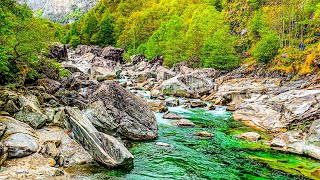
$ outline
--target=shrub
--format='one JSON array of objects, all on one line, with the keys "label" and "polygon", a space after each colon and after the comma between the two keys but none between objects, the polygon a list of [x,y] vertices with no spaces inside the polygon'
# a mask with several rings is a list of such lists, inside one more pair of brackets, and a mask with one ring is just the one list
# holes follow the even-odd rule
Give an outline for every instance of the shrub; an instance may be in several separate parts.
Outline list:
[{"label": "shrub", "polygon": [[80,43],[80,37],[75,35],[73,36],[72,36],[70,41],[69,44],[69,45],[73,47],[78,47],[76,46],[80,45],[81,41]]},{"label": "shrub", "polygon": [[278,53],[280,46],[279,42],[280,40],[279,36],[275,33],[271,32],[273,33],[268,33],[262,36],[262,37],[261,41],[258,42],[254,48],[253,55],[256,60],[266,63],[273,59]]}]

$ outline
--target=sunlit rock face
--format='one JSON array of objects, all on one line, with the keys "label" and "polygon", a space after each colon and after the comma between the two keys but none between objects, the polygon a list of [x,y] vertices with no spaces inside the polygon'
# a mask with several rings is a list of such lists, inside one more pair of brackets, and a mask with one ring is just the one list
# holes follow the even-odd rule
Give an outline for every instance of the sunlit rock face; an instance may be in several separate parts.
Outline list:
[{"label": "sunlit rock face", "polygon": [[48,19],[55,22],[66,23],[72,23],[88,11],[95,6],[98,1],[99,0],[17,0],[20,4],[26,3],[35,13],[35,15]]}]

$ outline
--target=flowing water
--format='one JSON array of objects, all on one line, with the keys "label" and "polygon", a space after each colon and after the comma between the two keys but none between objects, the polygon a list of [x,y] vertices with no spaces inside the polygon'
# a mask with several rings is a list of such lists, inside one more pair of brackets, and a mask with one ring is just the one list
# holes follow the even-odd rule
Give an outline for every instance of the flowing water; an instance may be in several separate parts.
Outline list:
[{"label": "flowing water", "polygon": [[[191,128],[185,128],[173,126],[170,120],[161,119],[163,114],[159,113],[155,113],[159,126],[159,137],[157,140],[148,142],[135,142],[130,150],[135,157],[133,168],[129,170],[122,169],[110,170],[105,169],[101,172],[90,177],[93,179],[131,179],[135,180],[152,179],[253,179],[317,179],[320,175],[320,162],[313,159],[292,154],[287,154],[275,151],[266,146],[263,142],[269,139],[268,135],[262,134],[262,141],[258,142],[250,142],[234,138],[234,135],[252,130],[235,121],[231,117],[232,113],[226,111],[224,107],[219,107],[215,110],[211,111],[204,109],[185,109],[181,107],[169,108],[169,111],[179,114],[195,123],[198,126]],[[204,132],[212,133],[213,137],[201,137],[196,135],[197,132]],[[156,145],[156,142],[163,142],[171,145],[171,147],[161,147]],[[138,91],[150,101],[148,92]]]}]

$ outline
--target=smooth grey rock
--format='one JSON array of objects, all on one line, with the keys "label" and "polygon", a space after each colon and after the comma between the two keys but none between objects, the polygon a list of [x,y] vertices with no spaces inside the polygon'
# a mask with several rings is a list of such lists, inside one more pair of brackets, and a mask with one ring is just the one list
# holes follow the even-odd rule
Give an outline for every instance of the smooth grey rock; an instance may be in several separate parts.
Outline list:
[{"label": "smooth grey rock", "polygon": [[190,103],[190,107],[192,108],[196,108],[205,107],[208,105],[204,102],[200,101],[193,101]]},{"label": "smooth grey rock", "polygon": [[320,111],[320,106],[319,102],[320,98],[320,90],[310,90],[302,89],[300,90],[292,90],[276,95],[262,95],[259,99],[251,100],[247,100],[242,103],[236,107],[236,110],[233,115],[233,119],[242,121],[249,125],[261,128],[265,130],[272,131],[278,131],[282,129],[288,129],[292,125],[298,124],[305,121],[312,120],[319,117]]},{"label": "smooth grey rock", "polygon": [[28,125],[27,124],[20,121],[16,120],[13,118],[6,116],[0,116],[0,123],[4,124],[6,126],[6,130],[2,137],[2,139],[4,139],[8,137],[13,134],[17,133],[21,133],[30,135],[36,137],[34,129],[32,128]]},{"label": "smooth grey rock", "polygon": [[92,156],[95,160],[109,167],[114,167],[131,164],[134,158],[132,154],[126,149],[124,145],[115,138],[106,134],[100,132],[95,128],[87,117],[77,108],[66,107],[66,110],[70,117],[69,121],[73,134],[73,135],[77,142],[81,144]]},{"label": "smooth grey rock", "polygon": [[8,149],[8,156],[9,158],[18,157],[22,157],[27,156],[37,151],[38,147],[38,140],[36,136],[35,131],[28,125],[22,122],[16,120],[10,117],[4,116],[0,116],[0,123],[4,124],[6,126],[6,130],[1,139],[3,143]]},{"label": "smooth grey rock", "polygon": [[177,114],[170,112],[168,112],[164,114],[163,117],[165,119],[183,119],[183,117]]},{"label": "smooth grey rock", "polygon": [[47,116],[42,113],[40,109],[40,104],[36,96],[32,95],[28,96],[21,96],[19,97],[21,109],[18,113],[15,114],[15,118],[18,120],[26,123],[34,128],[40,128],[45,124],[47,120]]},{"label": "smooth grey rock", "polygon": [[225,106],[230,104],[234,104],[236,105],[240,104],[243,100],[249,99],[252,101],[256,101],[263,93],[268,92],[276,91],[280,86],[281,80],[279,79],[263,79],[243,78],[239,78],[227,80],[223,79],[227,77],[222,77],[217,79],[216,78],[216,83],[219,84],[217,92],[214,95],[214,97],[216,104]]},{"label": "smooth grey rock", "polygon": [[188,74],[184,74],[176,76],[163,82],[161,86],[162,90],[165,95],[170,95],[180,97],[196,97],[197,95],[210,93],[214,86],[214,80],[217,76],[219,72],[213,69],[202,69],[200,70],[196,70]]},{"label": "smooth grey rock", "polygon": [[34,137],[30,135],[21,133],[17,133],[10,136],[3,141],[3,143],[8,149],[8,156],[9,158],[24,157],[29,155],[37,151],[38,149],[38,140]]},{"label": "smooth grey rock", "polygon": [[85,111],[85,113],[97,129],[102,132],[110,135],[119,136],[123,138],[135,140],[140,140],[153,139],[157,138],[158,134],[158,126],[154,115],[150,108],[142,101],[142,99],[134,95],[129,91],[113,81],[104,81],[100,86],[92,95],[90,99],[90,103],[88,107]]},{"label": "smooth grey rock", "polygon": [[158,82],[160,80],[167,80],[174,77],[175,75],[176,77],[176,73],[162,66],[159,66],[159,68],[158,66],[156,70],[157,74],[157,78]]},{"label": "smooth grey rock", "polygon": [[195,126],[195,124],[189,120],[187,119],[181,119],[176,122],[177,126],[184,127],[191,127]]},{"label": "smooth grey rock", "polygon": [[161,142],[157,142],[156,145],[160,147],[170,147],[168,148],[172,147],[172,145],[165,143]]},{"label": "smooth grey rock", "polygon": [[85,164],[89,164],[94,162],[94,160],[90,154],[78,143],[73,139],[72,140],[66,131],[60,127],[54,126],[47,127],[37,130],[36,129],[36,133],[39,138],[39,143],[43,147],[38,151],[48,157],[54,158],[57,164],[61,166],[62,163],[64,167],[72,167]]},{"label": "smooth grey rock", "polygon": [[241,139],[245,139],[251,141],[256,141],[261,139],[261,138],[260,134],[259,134],[255,132],[245,132],[247,133],[243,133],[236,136],[237,138]]}]

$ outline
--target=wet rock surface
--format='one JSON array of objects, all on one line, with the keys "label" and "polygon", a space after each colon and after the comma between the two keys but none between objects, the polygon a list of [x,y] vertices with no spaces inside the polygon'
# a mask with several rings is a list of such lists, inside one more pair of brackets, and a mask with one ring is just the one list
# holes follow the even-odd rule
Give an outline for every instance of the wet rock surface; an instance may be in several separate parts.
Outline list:
[{"label": "wet rock surface", "polygon": [[254,132],[245,132],[247,133],[243,133],[236,136],[237,138],[244,139],[251,141],[256,141],[261,139],[261,137],[258,133]]},{"label": "wet rock surface", "polygon": [[183,119],[183,117],[177,114],[170,112],[168,112],[164,114],[163,117],[165,119]]}]

